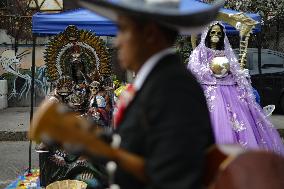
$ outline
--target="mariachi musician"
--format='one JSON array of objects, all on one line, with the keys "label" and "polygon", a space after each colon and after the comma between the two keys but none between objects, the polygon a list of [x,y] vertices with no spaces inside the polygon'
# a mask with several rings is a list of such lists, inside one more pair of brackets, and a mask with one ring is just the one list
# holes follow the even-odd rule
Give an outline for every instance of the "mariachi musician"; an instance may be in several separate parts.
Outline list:
[{"label": "mariachi musician", "polygon": [[[77,129],[79,119],[75,117],[59,121],[63,116],[53,116],[46,120],[53,120],[53,124],[57,126],[53,133],[53,127],[43,128],[44,122],[40,121],[41,113],[34,117],[31,134],[32,139],[37,140],[41,132],[47,132],[52,137],[60,141],[81,143],[94,154],[107,158],[116,162],[119,168],[115,176],[116,182],[124,189],[154,188],[159,189],[196,189],[201,188],[202,183],[201,179],[204,161],[205,151],[214,141],[206,101],[200,86],[190,72],[188,72],[178,56],[172,48],[180,29],[195,29],[208,23],[216,17],[219,8],[224,4],[220,2],[199,10],[179,10],[179,1],[169,0],[162,1],[158,0],[126,0],[113,2],[102,0],[82,0],[78,1],[81,5],[117,22],[119,30],[117,38],[118,58],[122,67],[136,73],[134,84],[127,90],[124,101],[118,109],[120,117],[116,132],[122,137],[121,148],[113,148],[109,145],[88,132],[72,134],[72,125]],[[50,104],[43,107],[37,111],[44,111]]]}]

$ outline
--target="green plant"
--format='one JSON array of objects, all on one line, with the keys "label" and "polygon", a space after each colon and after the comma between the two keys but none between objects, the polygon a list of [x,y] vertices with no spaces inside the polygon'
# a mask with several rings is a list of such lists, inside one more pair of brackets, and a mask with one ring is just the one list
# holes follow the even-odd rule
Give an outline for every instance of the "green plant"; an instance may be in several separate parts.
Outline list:
[{"label": "green plant", "polygon": [[178,36],[178,37],[175,44],[175,48],[178,54],[179,53],[180,55],[183,63],[184,62],[186,64],[188,63],[188,59],[191,52],[192,51],[191,38],[190,36]]}]

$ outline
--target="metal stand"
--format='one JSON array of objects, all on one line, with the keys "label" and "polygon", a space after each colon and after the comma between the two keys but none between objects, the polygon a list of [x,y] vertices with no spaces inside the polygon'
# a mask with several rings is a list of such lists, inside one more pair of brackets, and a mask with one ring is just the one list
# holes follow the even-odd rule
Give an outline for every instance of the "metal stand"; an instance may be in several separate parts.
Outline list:
[{"label": "metal stand", "polygon": [[[34,99],[34,89],[35,73],[35,55],[36,51],[35,53],[36,43],[36,37],[37,36],[33,35],[33,42],[32,59],[32,65],[31,69],[32,73],[31,90],[31,99],[30,116],[30,121],[32,120],[33,116]],[[32,142],[30,139],[29,144],[29,166],[28,171],[30,174],[31,170],[31,160],[32,146]]]}]

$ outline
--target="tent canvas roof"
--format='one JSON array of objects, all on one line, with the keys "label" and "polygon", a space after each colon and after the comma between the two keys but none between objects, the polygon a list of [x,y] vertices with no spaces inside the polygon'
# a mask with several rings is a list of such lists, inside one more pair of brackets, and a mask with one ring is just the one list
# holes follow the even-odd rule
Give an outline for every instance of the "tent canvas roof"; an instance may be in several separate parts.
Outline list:
[{"label": "tent canvas roof", "polygon": [[[117,32],[117,28],[115,23],[88,10],[82,9],[75,10],[59,13],[36,13],[33,17],[32,30],[34,34],[39,35],[54,35],[59,33],[65,30],[68,25],[76,25],[80,29],[91,31],[95,33],[99,36],[115,36]],[[200,10],[209,5],[196,0],[182,0],[180,8],[182,11],[190,9],[194,12]],[[228,24],[224,23],[227,33],[232,34],[238,34],[238,31],[232,26]],[[256,14],[246,14],[255,20],[261,23],[261,19],[260,15]],[[236,11],[222,8],[220,11],[228,14],[239,13]],[[260,24],[258,24],[256,28],[252,31],[255,33],[260,31]]]},{"label": "tent canvas roof", "polygon": [[[207,4],[202,2],[199,0],[182,0],[181,7],[182,9],[186,9],[189,7],[193,7],[196,9],[200,9],[205,6],[211,6]],[[253,30],[253,33],[256,33],[261,31],[261,20],[262,20],[260,15],[259,14],[251,13],[245,13],[245,15],[246,15],[258,22],[259,22]],[[236,30],[235,27],[232,26],[226,23],[223,23],[225,27],[227,33],[230,34],[237,34],[240,32]],[[241,13],[239,12],[234,10],[223,8],[219,11],[228,14],[232,14]]]},{"label": "tent canvas roof", "polygon": [[33,15],[32,24],[32,33],[39,35],[54,35],[59,33],[65,30],[68,25],[76,25],[80,29],[91,31],[95,33],[99,36],[112,36],[116,35],[117,29],[116,25],[111,21],[92,12],[88,10],[82,9],[75,10],[59,13],[37,13]]}]

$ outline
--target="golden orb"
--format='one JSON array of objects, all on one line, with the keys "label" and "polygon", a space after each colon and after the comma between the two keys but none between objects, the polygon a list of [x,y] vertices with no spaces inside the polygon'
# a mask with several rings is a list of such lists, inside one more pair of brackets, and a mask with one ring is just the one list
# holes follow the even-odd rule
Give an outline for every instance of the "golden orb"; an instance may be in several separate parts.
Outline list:
[{"label": "golden orb", "polygon": [[215,57],[211,62],[210,67],[212,71],[216,77],[223,77],[227,76],[230,69],[230,67],[229,60],[225,57]]}]

